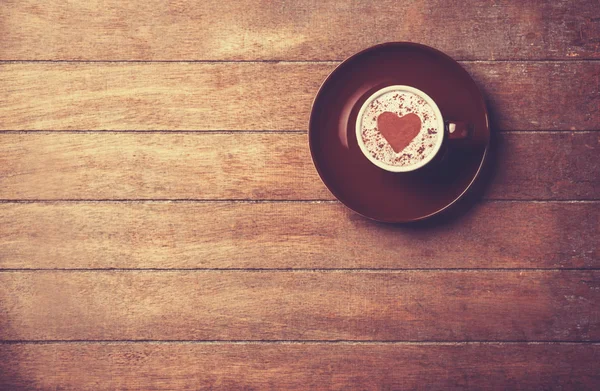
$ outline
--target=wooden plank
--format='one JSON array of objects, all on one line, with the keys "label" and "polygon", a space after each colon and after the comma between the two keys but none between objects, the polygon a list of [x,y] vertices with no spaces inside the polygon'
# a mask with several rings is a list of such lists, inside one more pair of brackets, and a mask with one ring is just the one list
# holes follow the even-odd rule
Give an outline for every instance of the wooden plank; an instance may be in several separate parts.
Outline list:
[{"label": "wooden plank", "polygon": [[125,390],[202,389],[221,390],[244,389],[298,390],[315,389],[341,390],[352,389],[414,389],[443,390],[463,388],[496,390],[561,389],[593,389],[600,383],[600,345],[564,344],[342,344],[159,344],[150,343],[138,344],[91,343],[87,344],[0,345],[0,383],[0,388],[12,390],[52,389],[71,390]]},{"label": "wooden plank", "polygon": [[475,80],[486,98],[490,117],[490,124],[494,130],[600,130],[600,62],[554,63],[527,62],[521,63],[492,63],[468,63],[462,64]]},{"label": "wooden plank", "polygon": [[117,272],[37,272],[0,272],[0,302],[4,303],[1,321],[2,340],[336,340],[415,341],[597,341],[600,336],[600,271],[564,271],[394,272],[269,272],[207,271],[147,272],[139,271]]},{"label": "wooden plank", "polygon": [[74,129],[79,130],[253,130],[306,129],[311,102],[321,82],[333,68],[333,64],[277,64],[235,63],[231,64],[209,63],[132,63],[126,64],[18,63],[14,64],[0,64],[0,85],[4,93],[0,95],[0,127],[9,130],[35,129],[44,130]]},{"label": "wooden plank", "polygon": [[300,1],[277,4],[263,1],[243,0],[232,3],[215,0],[189,3],[185,2],[96,0],[65,3],[59,0],[49,0],[41,8],[35,0],[4,0],[0,6],[0,24],[2,40],[1,59],[18,60],[309,60],[342,59],[363,48],[385,41],[415,41],[434,46],[460,59],[597,59],[600,30],[598,22],[598,5],[595,0],[571,1],[567,0],[551,1],[530,0],[518,2],[473,0],[466,3],[446,0],[401,2],[381,0],[376,3],[341,1]]},{"label": "wooden plank", "polygon": [[600,194],[600,133],[565,133],[523,134],[501,134],[496,139],[495,173],[487,197],[493,199],[576,199],[580,200],[597,199]]},{"label": "wooden plank", "polygon": [[[0,199],[11,200],[62,199],[166,199],[331,200],[332,196],[321,182],[312,164],[305,134],[247,133],[142,134],[138,133],[80,133],[28,134],[8,133],[0,135]],[[486,195],[487,199],[553,200],[568,199],[597,199],[600,192],[600,138],[597,133],[519,133],[503,133],[499,138],[496,174]]]},{"label": "wooden plank", "polygon": [[341,205],[328,203],[86,203],[0,204],[0,269],[35,268],[156,268],[160,269],[183,268],[324,268],[382,268],[600,268],[600,203],[547,203],[489,202],[479,205],[458,220],[426,229],[376,224],[356,215]]},{"label": "wooden plank", "polygon": [[0,197],[7,199],[82,198],[116,199],[135,198],[258,199],[331,198],[312,165],[306,135],[302,134],[87,134],[60,134],[0,134]]},{"label": "wooden plank", "polygon": [[[0,129],[9,130],[306,130],[312,101],[321,83],[336,64],[331,63],[31,63],[0,63]],[[600,130],[600,94],[598,88],[600,63],[596,62],[478,62],[465,64],[488,98],[493,128],[506,130]]]}]

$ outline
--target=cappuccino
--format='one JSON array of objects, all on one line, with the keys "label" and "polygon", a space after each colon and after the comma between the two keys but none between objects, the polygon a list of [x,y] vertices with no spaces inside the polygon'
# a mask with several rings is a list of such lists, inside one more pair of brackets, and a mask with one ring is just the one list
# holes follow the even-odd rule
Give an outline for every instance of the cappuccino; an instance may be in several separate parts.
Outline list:
[{"label": "cappuccino", "polygon": [[373,162],[383,168],[390,166],[398,171],[409,171],[424,164],[432,158],[438,151],[443,138],[444,126],[439,110],[433,101],[426,95],[420,91],[406,86],[391,86],[383,89],[372,95],[364,104],[357,120],[357,137],[364,154]]}]

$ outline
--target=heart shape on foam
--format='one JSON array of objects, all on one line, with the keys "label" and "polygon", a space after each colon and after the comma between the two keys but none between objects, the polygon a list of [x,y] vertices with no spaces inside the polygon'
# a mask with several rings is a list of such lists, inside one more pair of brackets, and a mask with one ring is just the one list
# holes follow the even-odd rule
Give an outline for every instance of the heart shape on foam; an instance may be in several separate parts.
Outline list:
[{"label": "heart shape on foam", "polygon": [[420,132],[422,124],[420,117],[414,113],[410,113],[401,117],[394,113],[390,112],[384,112],[377,117],[377,126],[379,131],[390,145],[395,152],[398,153],[405,149]]}]

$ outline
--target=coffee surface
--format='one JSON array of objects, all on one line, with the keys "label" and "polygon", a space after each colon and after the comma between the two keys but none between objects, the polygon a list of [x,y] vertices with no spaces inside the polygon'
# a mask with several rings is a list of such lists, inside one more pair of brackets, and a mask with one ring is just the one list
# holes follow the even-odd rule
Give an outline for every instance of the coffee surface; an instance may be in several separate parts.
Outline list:
[{"label": "coffee surface", "polygon": [[442,129],[438,129],[439,125],[439,120],[432,106],[427,103],[422,97],[407,91],[397,90],[384,93],[371,102],[363,112],[361,123],[361,133],[362,140],[369,154],[375,159],[391,166],[407,167],[418,164],[435,151]]}]

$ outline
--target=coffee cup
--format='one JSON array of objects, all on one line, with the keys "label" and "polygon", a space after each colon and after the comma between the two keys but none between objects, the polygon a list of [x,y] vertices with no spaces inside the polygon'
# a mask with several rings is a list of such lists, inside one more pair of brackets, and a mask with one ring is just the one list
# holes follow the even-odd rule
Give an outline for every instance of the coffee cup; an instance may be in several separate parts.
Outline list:
[{"label": "coffee cup", "polygon": [[414,171],[431,163],[435,157],[440,155],[444,145],[452,140],[468,140],[470,133],[470,127],[466,122],[445,120],[439,108],[432,98],[422,91],[414,87],[403,85],[393,85],[378,90],[366,99],[359,112],[356,122],[356,135],[359,147],[364,155],[370,162],[384,170],[397,173]]}]

